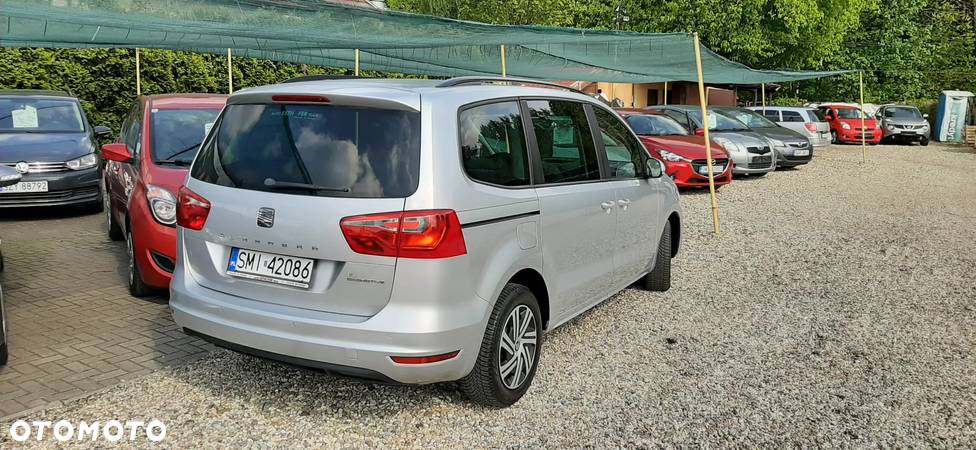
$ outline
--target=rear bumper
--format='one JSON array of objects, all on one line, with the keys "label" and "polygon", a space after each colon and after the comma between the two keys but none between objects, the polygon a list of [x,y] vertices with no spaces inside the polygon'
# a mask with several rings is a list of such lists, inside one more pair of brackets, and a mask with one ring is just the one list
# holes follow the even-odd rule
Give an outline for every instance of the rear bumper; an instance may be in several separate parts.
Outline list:
[{"label": "rear bumper", "polygon": [[53,172],[38,174],[28,174],[23,177],[23,181],[48,181],[48,192],[35,193],[0,194],[0,208],[9,207],[58,206],[95,203],[99,201],[99,175],[97,167],[78,171]]},{"label": "rear bumper", "polygon": [[[331,313],[266,303],[226,294],[198,285],[182,265],[178,264],[170,288],[170,305],[175,322],[188,333],[202,335],[219,345],[250,354],[353,376],[409,384],[421,384],[457,380],[471,372],[477,358],[487,322],[490,304],[473,294],[471,299],[457,299],[448,310],[391,303],[373,317],[365,317]],[[458,356],[449,360],[424,365],[407,365],[394,363],[390,356],[427,356],[459,351]]]}]

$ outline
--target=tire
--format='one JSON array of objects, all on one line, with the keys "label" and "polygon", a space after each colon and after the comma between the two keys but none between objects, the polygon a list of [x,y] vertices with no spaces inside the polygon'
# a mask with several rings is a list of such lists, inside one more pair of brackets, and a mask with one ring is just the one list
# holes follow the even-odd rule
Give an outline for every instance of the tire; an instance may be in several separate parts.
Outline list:
[{"label": "tire", "polygon": [[657,256],[654,268],[643,278],[643,286],[645,290],[660,292],[668,291],[671,286],[671,224],[668,220],[662,234],[657,251]]},{"label": "tire", "polygon": [[128,286],[130,294],[134,297],[144,297],[150,294],[152,290],[149,286],[144,283],[135,258],[133,237],[130,230],[125,236],[128,261]]},{"label": "tire", "polygon": [[[471,372],[459,381],[459,387],[469,400],[487,406],[500,408],[512,405],[524,395],[534,378],[539,362],[543,339],[541,316],[537,299],[525,285],[509,283],[503,289],[492,311],[475,366]],[[523,356],[521,360],[516,360],[518,353],[512,353],[502,347],[503,335],[508,342],[512,342],[512,335],[519,335],[512,325],[514,321],[524,317],[527,312],[531,313],[528,324],[520,337],[516,337],[509,347],[516,346]],[[508,373],[503,366],[515,365]],[[526,342],[534,334],[534,345]],[[523,363],[527,357],[529,366],[527,371]],[[506,361],[504,353],[510,355]]]},{"label": "tire", "polygon": [[930,139],[926,137],[923,137],[919,142],[921,146],[928,146],[930,141]]},{"label": "tire", "polygon": [[835,129],[830,131],[831,135],[831,144],[839,144],[838,135]]},{"label": "tire", "polygon": [[1,346],[0,347],[0,367],[4,366],[7,364],[9,356],[8,353],[8,348],[5,340],[5,343]]},{"label": "tire", "polygon": [[4,366],[8,361],[8,343],[6,327],[5,315],[3,309],[2,296],[2,292],[0,292],[0,337],[3,343],[0,347],[0,366]]},{"label": "tire", "polygon": [[115,241],[122,241],[125,237],[121,228],[114,220],[111,205],[111,195],[105,187],[104,177],[102,180],[102,203],[103,207],[102,209],[106,214],[107,230],[107,234],[110,240]]}]

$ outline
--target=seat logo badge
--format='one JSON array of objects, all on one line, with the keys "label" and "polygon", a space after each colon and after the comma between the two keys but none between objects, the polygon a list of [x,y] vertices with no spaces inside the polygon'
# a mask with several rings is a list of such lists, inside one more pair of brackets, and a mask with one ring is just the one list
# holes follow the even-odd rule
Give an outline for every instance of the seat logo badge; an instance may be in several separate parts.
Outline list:
[{"label": "seat logo badge", "polygon": [[28,173],[30,169],[30,167],[28,163],[23,161],[16,163],[15,167],[14,167],[19,173],[24,174]]},{"label": "seat logo badge", "polygon": [[265,228],[269,228],[273,227],[274,223],[275,210],[271,208],[263,207],[259,209],[257,215],[257,226]]}]

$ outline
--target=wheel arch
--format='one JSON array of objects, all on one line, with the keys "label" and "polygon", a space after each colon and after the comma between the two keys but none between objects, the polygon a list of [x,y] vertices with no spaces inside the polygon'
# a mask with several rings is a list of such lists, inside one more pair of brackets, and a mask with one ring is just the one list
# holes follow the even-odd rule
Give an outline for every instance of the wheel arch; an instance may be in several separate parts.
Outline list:
[{"label": "wheel arch", "polygon": [[550,305],[548,289],[544,279],[540,273],[531,268],[526,268],[518,271],[509,279],[508,283],[514,283],[526,286],[533,294],[537,299],[542,317],[543,329],[547,329],[550,318]]},{"label": "wheel arch", "polygon": [[671,226],[671,256],[675,257],[678,253],[680,247],[681,237],[681,223],[679,214],[677,212],[673,212],[668,216],[668,221]]}]

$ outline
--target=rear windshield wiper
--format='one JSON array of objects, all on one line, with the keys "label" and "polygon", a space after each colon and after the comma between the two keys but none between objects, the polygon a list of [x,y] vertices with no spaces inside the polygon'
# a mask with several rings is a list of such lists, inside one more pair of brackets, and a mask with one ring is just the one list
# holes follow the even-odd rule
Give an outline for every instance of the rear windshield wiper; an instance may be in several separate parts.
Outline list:
[{"label": "rear windshield wiper", "polygon": [[351,192],[349,187],[342,188],[336,187],[330,187],[306,183],[288,182],[278,181],[272,178],[266,178],[264,181],[264,185],[269,188],[279,190],[287,190],[291,189],[317,191],[346,192]]}]

